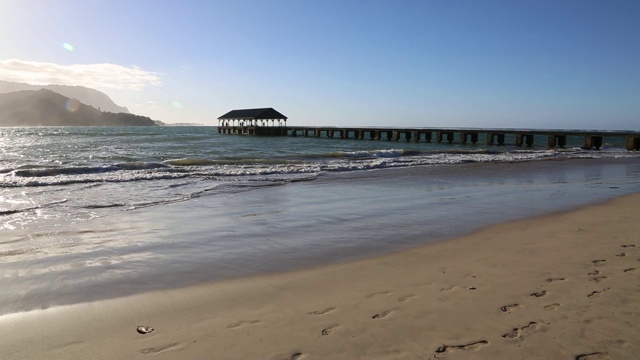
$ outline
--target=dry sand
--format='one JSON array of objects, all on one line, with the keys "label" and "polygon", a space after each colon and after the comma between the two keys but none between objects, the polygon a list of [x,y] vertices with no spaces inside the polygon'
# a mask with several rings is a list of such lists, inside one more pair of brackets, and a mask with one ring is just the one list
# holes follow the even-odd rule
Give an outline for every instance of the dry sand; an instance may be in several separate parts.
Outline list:
[{"label": "dry sand", "polygon": [[[640,195],[633,195],[570,212],[493,226],[464,237],[372,259],[288,273],[255,277],[8,316],[0,317],[0,359],[428,359],[634,359],[640,357]],[[155,331],[144,336],[135,332],[138,325],[153,326]]]}]

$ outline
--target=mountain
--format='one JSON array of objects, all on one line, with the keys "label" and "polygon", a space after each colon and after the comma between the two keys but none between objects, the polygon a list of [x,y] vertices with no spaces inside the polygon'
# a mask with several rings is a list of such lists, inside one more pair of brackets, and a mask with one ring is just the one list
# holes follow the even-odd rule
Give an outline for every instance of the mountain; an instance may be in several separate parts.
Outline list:
[{"label": "mountain", "polygon": [[76,99],[83,103],[106,112],[121,113],[129,113],[129,110],[125,107],[119,106],[114,103],[109,96],[97,90],[80,86],[52,85],[33,85],[22,83],[4,81],[0,80],[0,94],[28,90],[32,90],[47,89],[53,91],[71,99]]},{"label": "mountain", "polygon": [[153,120],[147,117],[125,113],[103,112],[91,106],[82,103],[76,99],[71,99],[48,89],[29,90],[0,94],[0,126],[125,126],[156,126]]}]

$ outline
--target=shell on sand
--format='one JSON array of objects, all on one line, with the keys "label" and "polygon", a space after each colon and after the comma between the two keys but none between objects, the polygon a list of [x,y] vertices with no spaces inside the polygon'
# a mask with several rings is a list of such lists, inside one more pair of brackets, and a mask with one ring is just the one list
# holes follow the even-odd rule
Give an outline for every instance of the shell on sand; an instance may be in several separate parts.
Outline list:
[{"label": "shell on sand", "polygon": [[154,331],[154,328],[149,326],[138,326],[137,328],[137,332],[141,334],[146,334],[150,333]]}]

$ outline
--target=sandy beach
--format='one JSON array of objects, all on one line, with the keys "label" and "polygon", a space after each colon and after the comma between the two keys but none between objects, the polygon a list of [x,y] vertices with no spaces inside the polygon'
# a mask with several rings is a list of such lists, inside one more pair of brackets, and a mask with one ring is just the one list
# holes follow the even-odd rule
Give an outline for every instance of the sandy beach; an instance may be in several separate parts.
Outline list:
[{"label": "sandy beach", "polygon": [[[632,195],[568,212],[492,226],[463,237],[375,258],[299,271],[237,279],[178,289],[10,315],[0,317],[0,359],[421,359],[634,359],[640,354],[640,224],[637,220],[640,195]],[[154,331],[143,335],[135,330],[140,325],[153,327]]]}]

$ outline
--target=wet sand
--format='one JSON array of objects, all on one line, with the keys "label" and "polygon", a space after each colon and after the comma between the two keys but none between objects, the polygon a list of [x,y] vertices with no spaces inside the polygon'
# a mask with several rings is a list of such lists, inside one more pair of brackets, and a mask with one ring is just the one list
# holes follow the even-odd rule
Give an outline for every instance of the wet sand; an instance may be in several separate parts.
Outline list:
[{"label": "wet sand", "polygon": [[[640,204],[640,193],[572,211],[492,226],[463,237],[375,258],[292,272],[231,280],[173,290],[153,292],[122,298],[86,303],[0,317],[0,359],[150,359],[419,359],[432,358],[455,359],[630,359],[640,354],[640,225],[637,214]],[[152,326],[155,331],[144,335],[135,331],[138,325]]]}]

